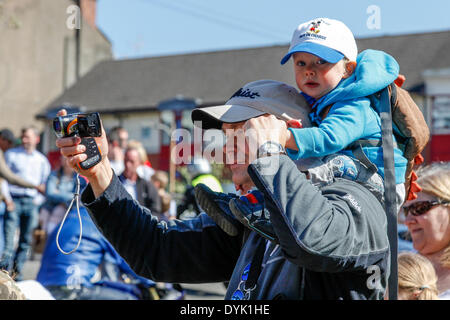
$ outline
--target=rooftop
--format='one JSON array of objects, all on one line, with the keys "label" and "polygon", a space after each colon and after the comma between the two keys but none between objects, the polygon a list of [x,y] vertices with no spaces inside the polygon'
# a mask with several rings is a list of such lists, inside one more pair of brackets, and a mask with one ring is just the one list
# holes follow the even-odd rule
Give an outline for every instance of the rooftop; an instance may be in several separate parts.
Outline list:
[{"label": "rooftop", "polygon": [[[239,87],[248,82],[260,79],[272,79],[285,82],[295,86],[293,71],[290,64],[280,66],[280,59],[288,49],[288,45],[187,54],[124,60],[111,60],[101,62],[71,87],[49,104],[41,114],[45,114],[45,110],[56,108],[65,103],[86,106],[86,110],[93,110],[106,113],[138,111],[156,109],[160,101],[173,98],[178,95],[192,99],[200,99],[202,106],[220,104],[226,101]],[[399,35],[357,39],[359,52],[369,48],[385,51],[395,57],[400,65],[400,72],[406,76],[405,88],[423,95],[423,71],[430,69],[450,68],[450,31],[440,31],[427,33]]]}]

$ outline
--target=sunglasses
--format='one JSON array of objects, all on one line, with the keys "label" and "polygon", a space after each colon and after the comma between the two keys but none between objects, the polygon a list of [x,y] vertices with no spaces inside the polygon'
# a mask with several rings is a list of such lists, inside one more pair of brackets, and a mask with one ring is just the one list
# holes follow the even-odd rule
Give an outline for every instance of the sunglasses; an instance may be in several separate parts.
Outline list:
[{"label": "sunglasses", "polygon": [[233,294],[231,298],[231,300],[248,300],[250,292],[255,289],[256,286],[252,288],[248,289],[245,286],[246,281],[247,281],[250,269],[251,263],[249,263],[245,268],[241,276],[241,279],[239,284],[236,290]]},{"label": "sunglasses", "polygon": [[420,201],[422,202],[417,202],[409,206],[403,208],[406,218],[408,214],[412,214],[414,216],[419,216],[424,214],[437,205],[449,205],[450,203],[449,201]]}]

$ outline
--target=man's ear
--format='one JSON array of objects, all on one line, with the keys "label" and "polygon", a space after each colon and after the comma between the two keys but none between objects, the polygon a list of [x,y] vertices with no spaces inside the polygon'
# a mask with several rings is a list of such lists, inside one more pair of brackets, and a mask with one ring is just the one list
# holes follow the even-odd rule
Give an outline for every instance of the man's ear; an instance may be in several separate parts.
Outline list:
[{"label": "man's ear", "polygon": [[356,65],[357,65],[356,61],[348,61],[345,66],[345,72],[343,76],[344,80],[345,79],[351,76],[355,69],[356,69]]}]

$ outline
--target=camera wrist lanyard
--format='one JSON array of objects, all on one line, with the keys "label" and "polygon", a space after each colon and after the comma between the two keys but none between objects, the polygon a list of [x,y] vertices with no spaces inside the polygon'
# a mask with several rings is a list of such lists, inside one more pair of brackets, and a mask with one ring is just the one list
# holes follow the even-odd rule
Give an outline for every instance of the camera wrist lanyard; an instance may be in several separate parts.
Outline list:
[{"label": "camera wrist lanyard", "polygon": [[[72,200],[60,224],[56,237],[56,243],[58,250],[62,253],[66,255],[68,255],[76,251],[80,245],[82,237],[82,222],[81,215],[79,209],[80,184],[79,175],[77,172],[76,180],[77,182],[76,191],[73,196]],[[75,248],[68,252],[65,251],[60,247],[59,243],[59,239],[60,233],[67,217],[73,205],[74,201],[76,201],[76,205],[78,218],[79,222],[79,232],[80,230],[78,241],[75,247]]]}]

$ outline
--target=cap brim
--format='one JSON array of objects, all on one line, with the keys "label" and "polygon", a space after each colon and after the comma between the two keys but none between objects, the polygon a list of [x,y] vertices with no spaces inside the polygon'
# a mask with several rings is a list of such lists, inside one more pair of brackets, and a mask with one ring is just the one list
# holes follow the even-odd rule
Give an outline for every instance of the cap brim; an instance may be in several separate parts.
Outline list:
[{"label": "cap brim", "polygon": [[245,121],[252,118],[260,116],[267,113],[247,106],[237,105],[223,105],[221,106],[215,106],[211,107],[197,108],[192,111],[191,118],[194,124],[195,125],[203,129],[221,129],[223,123],[235,123]]},{"label": "cap brim", "polygon": [[344,55],[338,51],[322,45],[316,43],[310,42],[304,42],[294,47],[282,58],[281,63],[282,65],[286,63],[289,59],[293,53],[300,52],[306,52],[317,56],[326,61],[330,63],[336,63],[342,59]]}]

